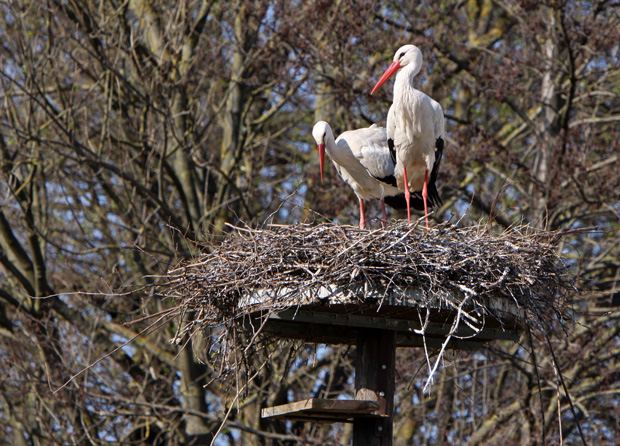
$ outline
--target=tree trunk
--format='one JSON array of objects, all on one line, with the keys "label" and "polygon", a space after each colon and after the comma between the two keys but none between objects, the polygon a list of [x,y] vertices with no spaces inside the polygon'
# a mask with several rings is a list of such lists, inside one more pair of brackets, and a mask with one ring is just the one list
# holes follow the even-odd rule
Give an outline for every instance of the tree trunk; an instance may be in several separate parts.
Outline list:
[{"label": "tree trunk", "polygon": [[[181,374],[181,391],[183,398],[183,409],[189,412],[207,413],[208,410],[205,399],[204,387],[205,379],[204,380],[205,367],[195,361],[193,356],[191,340],[179,354],[177,358],[178,369]],[[206,444],[210,444],[209,428],[202,417],[196,415],[184,414],[183,417],[185,424],[185,433],[187,437],[192,438],[193,444],[199,445]]]},{"label": "tree trunk", "polygon": [[559,115],[557,107],[558,102],[554,77],[554,67],[557,54],[557,49],[555,27],[555,10],[548,8],[547,32],[542,45],[545,61],[541,91],[541,102],[542,110],[539,128],[537,130],[538,138],[538,151],[533,174],[535,182],[533,189],[532,221],[540,227],[546,227],[548,211],[547,207],[550,187],[550,163],[553,150],[558,140],[558,121]]},{"label": "tree trunk", "polygon": [[236,189],[240,190],[242,182],[239,176],[239,163],[243,155],[245,131],[242,120],[242,113],[250,99],[244,86],[244,79],[247,73],[248,54],[252,45],[252,41],[260,23],[260,19],[256,17],[251,5],[239,2],[236,6],[236,14],[234,22],[234,29],[235,43],[231,65],[230,82],[226,95],[225,109],[220,123],[222,127],[223,134],[220,153],[220,169],[223,177],[216,201],[214,206],[219,207],[217,214],[216,228],[223,230],[224,226],[230,215],[230,208],[235,214],[239,213],[241,197],[232,198]]}]

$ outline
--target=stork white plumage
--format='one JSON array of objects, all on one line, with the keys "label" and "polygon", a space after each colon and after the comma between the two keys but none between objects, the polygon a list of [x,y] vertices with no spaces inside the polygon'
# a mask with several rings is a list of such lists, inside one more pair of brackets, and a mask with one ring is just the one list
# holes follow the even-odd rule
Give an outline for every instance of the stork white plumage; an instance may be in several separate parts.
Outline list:
[{"label": "stork white plumage", "polygon": [[[427,230],[429,229],[428,214],[428,201],[432,205],[440,205],[441,201],[435,183],[443,151],[445,132],[443,111],[440,104],[413,86],[413,80],[422,67],[423,59],[421,51],[415,45],[406,45],[398,49],[392,62],[372,90],[371,94],[377,91],[393,74],[397,72],[394,86],[393,103],[388,112],[387,125],[388,144],[396,159],[395,174],[398,186],[404,191],[408,206],[408,217],[410,222],[410,191],[421,191],[426,219]],[[431,171],[430,182],[428,177],[429,171]]]},{"label": "stork white plumage", "polygon": [[351,187],[358,198],[360,207],[360,227],[365,227],[365,217],[363,200],[374,198],[381,200],[384,220],[388,219],[385,207],[385,198],[393,199],[387,203],[398,208],[400,202],[404,202],[402,191],[396,187],[396,179],[394,175],[394,164],[388,148],[386,129],[373,125],[371,127],[343,132],[336,140],[329,124],[324,121],[320,121],[315,124],[312,133],[319,149],[321,176],[323,180],[324,154],[328,154],[341,177]]}]

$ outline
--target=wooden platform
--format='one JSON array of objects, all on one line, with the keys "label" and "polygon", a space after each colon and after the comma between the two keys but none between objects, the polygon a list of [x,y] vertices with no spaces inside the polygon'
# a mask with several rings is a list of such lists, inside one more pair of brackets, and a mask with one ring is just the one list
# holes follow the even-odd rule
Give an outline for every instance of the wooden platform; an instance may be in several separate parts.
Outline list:
[{"label": "wooden platform", "polygon": [[379,413],[380,405],[375,401],[344,400],[330,399],[318,399],[314,398],[286,404],[262,409],[261,414],[262,418],[282,419],[298,421],[326,422],[330,423],[335,422],[353,422],[355,418],[370,418],[383,416]]},{"label": "wooden platform", "polygon": [[409,289],[399,292],[386,292],[382,288],[350,287],[345,289],[335,286],[325,286],[318,289],[308,289],[302,296],[295,294],[295,306],[274,311],[269,304],[274,298],[281,299],[288,291],[284,289],[255,291],[243,298],[239,305],[245,309],[249,306],[255,308],[247,322],[255,329],[262,326],[263,332],[279,337],[302,340],[309,343],[340,344],[354,344],[360,330],[372,328],[395,331],[397,347],[419,347],[425,345],[432,348],[440,347],[450,333],[451,337],[448,347],[452,349],[473,350],[481,348],[486,342],[493,340],[517,340],[522,329],[525,313],[514,302],[486,300],[477,299],[475,305],[463,305],[459,323],[453,328],[460,301],[450,296],[438,296],[430,300],[421,290]]},{"label": "wooden platform", "polygon": [[[297,309],[290,309],[263,316],[259,314],[251,323],[256,327],[265,322],[264,331],[278,337],[303,340],[309,343],[338,344],[354,344],[358,333],[359,329],[374,328],[392,330],[396,332],[396,342],[398,347],[422,347],[425,342],[427,347],[435,348],[440,346],[452,329],[452,321],[448,320],[444,323],[436,322],[428,322],[424,330],[421,322],[371,315],[373,316],[328,311]],[[485,342],[498,339],[507,340],[517,340],[520,332],[516,329],[483,327],[478,333],[463,323],[454,332],[449,347],[453,349],[473,350],[481,348]],[[266,322],[262,317],[267,317]]]}]

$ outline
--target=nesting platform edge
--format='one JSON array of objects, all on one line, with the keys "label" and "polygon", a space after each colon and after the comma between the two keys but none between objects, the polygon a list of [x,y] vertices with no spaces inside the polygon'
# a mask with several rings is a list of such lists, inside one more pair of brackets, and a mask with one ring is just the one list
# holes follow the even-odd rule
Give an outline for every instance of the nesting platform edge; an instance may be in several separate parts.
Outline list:
[{"label": "nesting platform edge", "polygon": [[[430,299],[421,290],[410,288],[404,290],[387,292],[381,288],[369,288],[365,285],[344,287],[332,285],[298,292],[294,295],[287,289],[252,291],[240,300],[239,307],[245,311],[251,309],[250,316],[246,321],[250,329],[255,330],[262,326],[263,332],[277,337],[302,340],[309,343],[336,344],[355,344],[359,331],[372,328],[395,331],[397,347],[440,347],[449,334],[451,338],[447,348],[473,350],[481,348],[485,343],[494,340],[517,340],[525,324],[525,311],[514,302],[484,298],[477,298],[463,304],[464,296],[436,296]],[[291,293],[291,307],[282,307],[281,302],[286,301],[287,293]],[[273,308],[269,303],[278,300],[280,307]]]}]

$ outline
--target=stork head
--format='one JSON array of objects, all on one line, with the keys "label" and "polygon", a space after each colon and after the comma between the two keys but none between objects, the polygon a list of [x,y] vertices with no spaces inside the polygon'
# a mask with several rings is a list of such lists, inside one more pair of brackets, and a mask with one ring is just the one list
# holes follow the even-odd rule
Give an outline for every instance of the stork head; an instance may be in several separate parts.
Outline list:
[{"label": "stork head", "polygon": [[323,171],[325,150],[326,140],[333,137],[332,129],[328,123],[324,121],[318,121],[315,125],[313,129],[312,134],[317,144],[319,152],[320,168],[321,178],[321,182],[323,179]]},{"label": "stork head", "polygon": [[418,47],[410,44],[409,45],[405,45],[398,49],[394,56],[393,61],[386,70],[373,89],[371,95],[375,93],[389,78],[399,70],[407,66],[410,66],[411,76],[414,76],[418,74],[422,66],[423,60],[422,54]]}]

